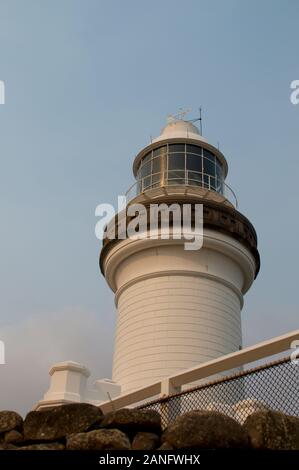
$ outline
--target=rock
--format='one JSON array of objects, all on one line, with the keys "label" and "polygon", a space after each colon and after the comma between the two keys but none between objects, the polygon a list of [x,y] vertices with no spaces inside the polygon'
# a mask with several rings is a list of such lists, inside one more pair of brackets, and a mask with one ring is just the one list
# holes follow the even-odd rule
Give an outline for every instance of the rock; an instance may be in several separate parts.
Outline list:
[{"label": "rock", "polygon": [[7,432],[14,429],[19,430],[23,429],[22,428],[23,422],[23,418],[17,413],[13,411],[0,411],[0,433]]},{"label": "rock", "polygon": [[164,442],[157,450],[166,450],[164,451],[174,450],[174,449],[168,442]]},{"label": "rock", "polygon": [[79,433],[73,434],[68,437],[66,446],[67,450],[130,450],[131,448],[130,442],[128,438],[124,433],[117,429],[103,429],[99,430],[95,430],[85,433]]},{"label": "rock", "polygon": [[5,443],[1,443],[0,446],[0,451],[3,450],[16,450],[19,449],[15,446],[11,444]]},{"label": "rock", "polygon": [[269,409],[264,403],[255,399],[244,399],[244,400],[237,402],[233,407],[236,421],[237,420],[242,424],[245,422],[246,418],[255,412],[260,411],[265,411]]},{"label": "rock", "polygon": [[199,448],[207,448],[211,449],[222,448],[246,448],[249,444],[249,439],[246,432],[241,425],[231,418],[221,413],[211,411],[199,410],[189,412],[177,418],[167,429],[162,436],[162,442],[167,442],[176,449]]},{"label": "rock", "polygon": [[5,433],[4,440],[5,443],[9,443],[13,444],[14,443],[19,443],[23,441],[23,436],[20,432],[15,430],[8,431],[10,432]]},{"label": "rock", "polygon": [[280,412],[267,410],[269,411],[262,411],[251,414],[246,420],[243,426],[249,436],[252,448],[261,449],[286,450],[299,450],[299,418],[286,415]]},{"label": "rock", "polygon": [[235,418],[235,412],[233,408],[230,404],[223,402],[210,402],[205,409],[205,410],[210,411],[214,411],[219,412],[226,415],[226,416],[230,416],[231,418]]},{"label": "rock", "polygon": [[147,410],[129,409],[123,408],[115,412],[111,412],[105,415],[101,423],[101,427],[108,428],[115,428],[120,430],[126,433],[132,434],[138,432],[150,432],[158,434],[161,434],[161,417],[159,413],[153,410]]},{"label": "rock", "polygon": [[29,445],[22,447],[18,447],[17,450],[27,451],[36,450],[40,451],[41,450],[64,450],[65,448],[63,444],[56,442],[52,442],[54,443],[49,443],[35,444]]},{"label": "rock", "polygon": [[34,441],[56,440],[73,433],[86,431],[90,426],[102,419],[102,411],[94,405],[81,403],[73,403],[39,411],[31,411],[26,417],[24,423],[24,439],[30,441]]},{"label": "rock", "polygon": [[157,434],[146,432],[138,432],[135,436],[132,443],[132,449],[135,450],[153,450],[157,448],[159,444],[160,440],[159,436]]}]

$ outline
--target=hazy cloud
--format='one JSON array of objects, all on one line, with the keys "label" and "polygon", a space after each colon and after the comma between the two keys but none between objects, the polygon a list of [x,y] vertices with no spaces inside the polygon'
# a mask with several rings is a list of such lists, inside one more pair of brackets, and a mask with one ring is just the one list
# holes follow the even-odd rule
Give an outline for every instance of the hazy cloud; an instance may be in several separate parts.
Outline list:
[{"label": "hazy cloud", "polygon": [[48,388],[49,384],[48,370],[53,363],[66,360],[73,360],[84,364],[91,370],[92,376],[89,380],[105,377],[111,377],[111,366],[113,342],[113,333],[109,322],[103,322],[98,314],[76,308],[67,308],[62,311],[32,316],[19,323],[0,328],[0,338],[5,342],[6,358],[6,364],[0,366],[0,409],[13,409],[25,414],[41,398]]}]

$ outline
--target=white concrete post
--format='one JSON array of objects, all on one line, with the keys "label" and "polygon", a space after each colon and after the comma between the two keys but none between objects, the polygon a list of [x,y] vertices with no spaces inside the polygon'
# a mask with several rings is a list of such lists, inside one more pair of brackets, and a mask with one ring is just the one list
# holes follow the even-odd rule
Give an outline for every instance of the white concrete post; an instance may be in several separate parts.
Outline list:
[{"label": "white concrete post", "polygon": [[43,402],[46,404],[46,402],[55,402],[59,401],[63,403],[68,402],[79,402],[85,400],[81,399],[85,396],[87,378],[89,377],[90,373],[86,367],[78,363],[71,361],[67,361],[59,363],[52,366],[49,372],[51,379],[49,391],[44,396]]}]

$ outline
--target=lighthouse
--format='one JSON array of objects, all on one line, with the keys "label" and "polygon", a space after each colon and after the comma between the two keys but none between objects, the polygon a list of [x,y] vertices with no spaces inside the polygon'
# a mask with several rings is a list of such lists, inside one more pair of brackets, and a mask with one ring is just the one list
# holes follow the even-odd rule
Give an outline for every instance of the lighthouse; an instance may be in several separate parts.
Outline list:
[{"label": "lighthouse", "polygon": [[[116,236],[104,238],[100,256],[100,270],[114,293],[117,312],[112,380],[121,386],[121,392],[126,393],[160,380],[175,373],[238,350],[242,348],[241,315],[245,294],[251,286],[259,271],[260,262],[255,229],[248,219],[238,210],[235,194],[226,184],[228,169],[227,160],[221,151],[206,140],[193,121],[184,120],[185,116],[171,119],[158,136],[138,153],[133,163],[134,184],[127,195],[127,207],[114,217],[107,228],[108,233],[113,227]],[[133,204],[141,205],[148,214],[153,204],[168,206],[175,204],[181,207],[201,205],[203,226],[202,246],[195,250],[186,249],[185,238],[164,237],[161,230],[154,236],[147,225],[142,237],[117,236],[123,226],[127,227],[134,217],[126,212]],[[194,223],[194,213],[191,209],[191,218]]]}]

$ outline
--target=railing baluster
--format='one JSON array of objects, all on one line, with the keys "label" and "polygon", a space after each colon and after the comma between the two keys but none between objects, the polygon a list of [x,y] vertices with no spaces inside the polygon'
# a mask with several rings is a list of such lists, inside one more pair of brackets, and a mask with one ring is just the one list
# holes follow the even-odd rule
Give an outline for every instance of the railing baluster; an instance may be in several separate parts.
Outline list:
[{"label": "railing baluster", "polygon": [[[212,176],[205,173],[188,170],[186,170],[184,174],[184,184],[188,186],[195,186],[215,191],[220,194],[233,204],[234,208],[238,208],[238,202],[235,194],[233,190],[221,179],[214,177],[215,182],[212,186],[211,180]],[[143,177],[134,183],[125,194],[128,203],[139,194],[151,189],[155,183],[153,181],[153,174]],[[175,177],[170,179],[167,171],[159,173],[161,174],[160,182],[160,186],[166,187],[175,184],[179,185],[183,178],[179,177]],[[149,177],[151,178],[150,184],[146,185],[144,180]]]}]

